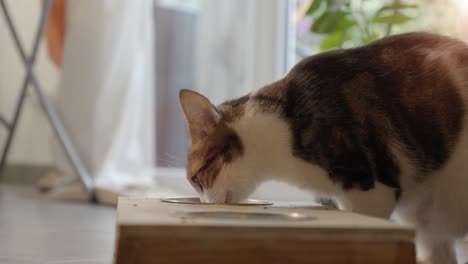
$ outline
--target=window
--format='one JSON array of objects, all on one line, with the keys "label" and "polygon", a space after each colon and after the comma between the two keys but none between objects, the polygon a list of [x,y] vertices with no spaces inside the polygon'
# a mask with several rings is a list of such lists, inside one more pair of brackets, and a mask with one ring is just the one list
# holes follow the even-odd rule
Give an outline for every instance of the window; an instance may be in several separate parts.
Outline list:
[{"label": "window", "polygon": [[[294,34],[288,36],[292,31],[292,24],[288,23],[288,9],[293,1],[279,0],[271,1],[267,0],[255,1],[244,0],[238,1],[196,0],[159,0],[155,6],[156,50],[156,163],[158,168],[180,168],[185,167],[188,144],[188,137],[183,116],[178,101],[178,91],[182,88],[189,88],[202,92],[216,104],[233,97],[240,96],[263,85],[273,81],[283,75],[294,62],[287,53],[295,52],[290,43],[294,41]],[[211,74],[210,70],[216,71]]]},{"label": "window", "polygon": [[155,8],[156,50],[156,64],[156,100],[156,166],[166,168],[181,168],[185,166],[185,162],[188,143],[188,137],[184,119],[178,101],[178,89],[195,87],[194,72],[194,52],[193,43],[195,43],[196,25],[198,20],[200,9],[200,1],[186,1],[166,0],[158,2]]}]

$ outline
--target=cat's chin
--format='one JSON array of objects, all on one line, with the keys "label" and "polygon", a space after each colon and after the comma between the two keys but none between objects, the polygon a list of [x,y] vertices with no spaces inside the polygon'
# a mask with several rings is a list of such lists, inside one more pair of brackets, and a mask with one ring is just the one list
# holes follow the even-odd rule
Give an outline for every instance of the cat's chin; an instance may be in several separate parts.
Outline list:
[{"label": "cat's chin", "polygon": [[231,191],[226,191],[224,195],[219,195],[211,196],[207,194],[201,195],[200,198],[201,202],[206,203],[210,203],[229,204],[234,204],[239,203],[246,200],[247,199],[241,199],[233,194]]},{"label": "cat's chin", "polygon": [[226,204],[235,204],[240,203],[246,200],[247,199],[239,199],[239,197],[234,196],[232,192],[227,190],[224,202]]},{"label": "cat's chin", "polygon": [[201,195],[200,198],[201,203],[210,203],[210,202],[205,196]]}]

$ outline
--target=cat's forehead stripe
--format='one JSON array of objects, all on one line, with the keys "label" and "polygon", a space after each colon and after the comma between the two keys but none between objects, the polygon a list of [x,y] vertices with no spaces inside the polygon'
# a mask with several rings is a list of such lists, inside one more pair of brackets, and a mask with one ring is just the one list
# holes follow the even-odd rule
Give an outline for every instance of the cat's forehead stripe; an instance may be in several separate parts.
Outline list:
[{"label": "cat's forehead stripe", "polygon": [[203,184],[203,188],[210,188],[213,184],[219,172],[223,166],[231,162],[243,154],[243,145],[240,138],[236,133],[236,132],[224,124],[221,124],[216,130],[214,134],[210,136],[210,138],[195,144],[191,144],[188,166],[188,172],[187,177],[191,178],[191,177],[196,175]]}]

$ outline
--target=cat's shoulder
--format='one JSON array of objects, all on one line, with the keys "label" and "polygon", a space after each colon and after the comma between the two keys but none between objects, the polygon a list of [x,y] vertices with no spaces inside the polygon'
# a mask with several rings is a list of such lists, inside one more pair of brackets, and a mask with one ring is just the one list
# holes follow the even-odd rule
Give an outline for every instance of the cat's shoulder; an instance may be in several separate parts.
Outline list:
[{"label": "cat's shoulder", "polygon": [[388,66],[393,67],[404,64],[411,65],[418,61],[422,62],[427,55],[434,54],[457,54],[461,57],[465,58],[468,53],[468,46],[461,41],[451,37],[427,32],[413,32],[389,36],[359,47],[346,49],[337,49],[324,52],[304,58],[293,67],[289,73],[289,79],[312,72],[332,74],[341,73],[345,71],[350,71],[354,72],[359,71],[363,68]]},{"label": "cat's shoulder", "polygon": [[434,33],[426,32],[410,32],[406,33],[388,36],[370,43],[369,45],[380,45],[397,44],[402,43],[406,44],[406,43],[414,45],[423,44],[432,44],[434,45],[451,43],[454,44],[466,45],[462,41],[448,36]]}]

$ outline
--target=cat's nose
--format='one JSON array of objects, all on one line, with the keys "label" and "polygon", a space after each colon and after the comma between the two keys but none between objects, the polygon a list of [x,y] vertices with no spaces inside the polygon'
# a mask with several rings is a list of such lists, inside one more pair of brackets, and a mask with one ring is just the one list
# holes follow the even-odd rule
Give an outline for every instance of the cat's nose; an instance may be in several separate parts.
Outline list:
[{"label": "cat's nose", "polygon": [[232,200],[232,195],[231,191],[227,191],[224,201],[225,204],[229,204]]},{"label": "cat's nose", "polygon": [[203,203],[209,203],[209,199],[206,199],[208,198],[204,196],[206,195],[201,195],[200,197],[200,201]]}]

